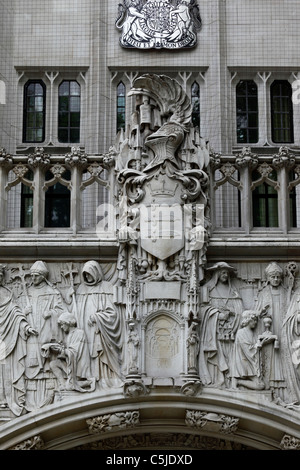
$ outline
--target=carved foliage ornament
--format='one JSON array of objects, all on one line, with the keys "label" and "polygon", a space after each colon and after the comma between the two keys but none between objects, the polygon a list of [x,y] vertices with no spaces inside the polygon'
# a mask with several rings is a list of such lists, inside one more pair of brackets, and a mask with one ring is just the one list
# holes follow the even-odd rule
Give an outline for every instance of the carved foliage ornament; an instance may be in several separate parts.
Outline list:
[{"label": "carved foliage ornament", "polygon": [[128,411],[130,412],[125,412],[110,414],[103,415],[86,420],[88,426],[90,434],[99,434],[107,432],[111,432],[120,429],[131,428],[136,426],[139,422],[139,411]]},{"label": "carved foliage ornament", "polygon": [[209,431],[217,431],[224,434],[232,434],[237,430],[239,422],[239,418],[232,417],[227,415],[198,411],[190,410],[186,410],[186,422],[187,426],[193,427],[198,429],[205,428]]},{"label": "carved foliage ornament", "polygon": [[116,21],[116,27],[122,31],[120,42],[122,46],[128,48],[151,49],[162,49],[160,48],[173,49],[190,48],[195,46],[197,42],[197,37],[196,33],[200,30],[201,22],[199,8],[196,0],[124,0],[118,7],[118,17]]}]

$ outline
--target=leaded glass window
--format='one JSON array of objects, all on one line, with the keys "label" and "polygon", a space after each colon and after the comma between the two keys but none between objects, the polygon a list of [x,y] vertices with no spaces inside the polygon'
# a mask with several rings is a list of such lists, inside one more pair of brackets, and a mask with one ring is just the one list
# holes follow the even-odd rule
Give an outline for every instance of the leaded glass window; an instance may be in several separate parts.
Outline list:
[{"label": "leaded glass window", "polygon": [[192,84],[191,91],[192,112],[192,122],[193,126],[199,128],[200,130],[200,89],[199,85],[196,81]]},{"label": "leaded glass window", "polygon": [[258,129],[258,97],[257,86],[253,80],[240,80],[236,88],[236,108],[237,130],[237,143],[257,143],[259,134]]},{"label": "leaded glass window", "polygon": [[292,87],[288,81],[275,80],[271,86],[271,103],[272,141],[275,143],[294,143],[293,126],[293,119],[292,96]]},{"label": "leaded glass window", "polygon": [[23,129],[23,141],[27,143],[42,143],[45,139],[45,118],[46,96],[46,89],[44,83],[41,81],[29,81],[25,84],[24,91],[24,106]]},{"label": "leaded glass window", "polygon": [[58,92],[59,97],[58,112],[58,141],[62,143],[80,143],[80,131],[81,109],[81,91],[80,86],[77,81],[65,80],[60,84]]},{"label": "leaded glass window", "polygon": [[[64,185],[57,181],[54,185],[49,187],[45,194],[45,227],[70,227],[70,190]],[[66,171],[62,177],[66,180],[70,180],[71,176],[70,171]],[[46,172],[46,181],[54,177],[50,172]]]},{"label": "leaded glass window", "polygon": [[[264,182],[253,190],[252,198],[253,204],[253,227],[278,227],[279,222],[278,215],[278,192],[274,187]],[[273,181],[277,181],[277,175],[274,170],[269,176]],[[257,180],[260,176],[255,170],[253,173],[253,180]]]},{"label": "leaded glass window", "polygon": [[126,90],[125,86],[123,82],[120,82],[117,87],[117,131],[118,133],[121,129],[125,129],[126,106]]},{"label": "leaded glass window", "polygon": [[[26,185],[22,183],[21,186],[21,205],[20,226],[22,227],[29,228],[33,226],[33,192],[31,188]],[[33,171],[31,170],[26,174],[26,178],[31,181],[33,180]]]}]

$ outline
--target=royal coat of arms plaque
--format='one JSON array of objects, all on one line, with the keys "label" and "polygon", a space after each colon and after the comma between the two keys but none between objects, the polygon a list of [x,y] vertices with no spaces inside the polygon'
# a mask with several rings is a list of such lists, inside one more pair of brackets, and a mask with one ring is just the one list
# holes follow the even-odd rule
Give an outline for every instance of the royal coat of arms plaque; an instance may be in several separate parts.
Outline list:
[{"label": "royal coat of arms plaque", "polygon": [[124,0],[119,5],[119,13],[116,23],[116,27],[122,31],[120,42],[123,47],[127,48],[150,49],[173,49],[190,48],[195,46],[197,42],[197,33],[200,29],[201,25],[201,19],[197,0]]}]

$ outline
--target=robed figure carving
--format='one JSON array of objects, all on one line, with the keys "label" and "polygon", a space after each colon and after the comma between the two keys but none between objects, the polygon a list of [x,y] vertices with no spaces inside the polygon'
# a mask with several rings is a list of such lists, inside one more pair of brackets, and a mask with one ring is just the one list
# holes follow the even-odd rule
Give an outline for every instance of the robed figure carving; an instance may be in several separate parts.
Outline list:
[{"label": "robed figure carving", "polygon": [[94,391],[95,387],[95,378],[91,376],[90,360],[85,333],[82,329],[77,328],[77,321],[74,315],[68,312],[64,312],[59,318],[58,322],[64,334],[62,343],[49,343],[42,346],[46,356],[52,352],[58,356],[50,362],[50,367],[57,379],[59,389],[62,390],[84,392]]},{"label": "robed figure carving", "polygon": [[285,393],[286,384],[285,375],[285,368],[282,359],[284,353],[281,339],[282,335],[282,328],[288,305],[290,301],[290,293],[288,288],[286,288],[283,282],[284,278],[284,271],[277,263],[273,262],[265,268],[266,279],[266,283],[262,289],[258,294],[255,309],[263,311],[264,317],[270,317],[272,322],[271,327],[272,333],[278,338],[273,343],[263,348],[262,355],[262,360],[264,364],[265,376],[264,376],[266,388],[271,388],[278,397],[285,399]]},{"label": "robed figure carving", "polygon": [[12,292],[4,285],[4,278],[5,268],[0,265],[0,403],[1,407],[8,406],[15,416],[20,416],[25,410],[26,391],[25,376],[26,341],[31,336],[36,336],[37,333],[28,322],[26,316],[16,304],[13,298]]},{"label": "robed figure carving", "polygon": [[38,260],[30,267],[31,281],[31,285],[23,293],[20,300],[28,319],[39,335],[29,337],[27,343],[27,349],[25,359],[26,393],[26,410],[32,411],[48,404],[53,401],[56,382],[49,365],[49,358],[45,358],[42,352],[42,348],[43,344],[53,341],[59,341],[61,338],[61,334],[58,324],[58,317],[63,312],[64,304],[61,293],[48,281],[49,273],[48,266],[42,261]]},{"label": "robed figure carving", "polygon": [[113,285],[104,280],[102,269],[98,262],[91,260],[84,264],[82,271],[83,282],[79,286],[76,293],[76,297],[78,314],[78,327],[84,331],[87,337],[88,347],[91,360],[91,364],[92,376],[95,377],[101,387],[118,386],[122,383],[123,350],[125,329],[124,319],[113,302]]},{"label": "robed figure carving", "polygon": [[203,287],[203,302],[200,344],[199,365],[200,378],[203,384],[219,387],[230,387],[232,375],[231,371],[232,357],[232,352],[236,333],[240,325],[241,315],[243,311],[243,303],[240,295],[232,279],[235,270],[236,269],[224,262],[219,262],[212,267],[207,269],[213,273],[211,280]]}]

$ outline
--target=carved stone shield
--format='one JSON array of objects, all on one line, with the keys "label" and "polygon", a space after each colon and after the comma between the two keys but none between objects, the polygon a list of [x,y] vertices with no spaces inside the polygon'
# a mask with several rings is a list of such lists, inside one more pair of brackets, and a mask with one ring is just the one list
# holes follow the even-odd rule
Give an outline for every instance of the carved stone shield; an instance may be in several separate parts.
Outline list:
[{"label": "carved stone shield", "polygon": [[161,260],[163,260],[176,253],[183,248],[185,244],[184,223],[184,213],[180,198],[181,190],[181,183],[175,180],[172,180],[165,175],[160,174],[150,182],[149,182],[145,189],[146,193],[143,203],[140,207],[140,221],[141,247],[149,253]]}]

